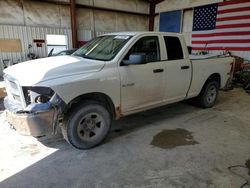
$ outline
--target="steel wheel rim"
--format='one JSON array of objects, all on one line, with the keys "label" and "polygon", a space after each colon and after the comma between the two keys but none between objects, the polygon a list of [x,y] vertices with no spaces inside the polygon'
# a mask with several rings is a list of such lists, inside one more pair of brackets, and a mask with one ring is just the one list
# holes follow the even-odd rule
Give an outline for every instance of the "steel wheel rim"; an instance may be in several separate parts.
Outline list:
[{"label": "steel wheel rim", "polygon": [[101,134],[104,129],[105,123],[104,119],[100,114],[96,113],[89,113],[87,114],[81,118],[78,124],[77,128],[77,132],[78,136],[81,140],[86,141],[92,140],[96,138]]},{"label": "steel wheel rim", "polygon": [[217,94],[217,88],[214,86],[210,86],[212,87],[209,87],[207,92],[206,97],[207,102],[211,104],[212,103],[215,101]]}]

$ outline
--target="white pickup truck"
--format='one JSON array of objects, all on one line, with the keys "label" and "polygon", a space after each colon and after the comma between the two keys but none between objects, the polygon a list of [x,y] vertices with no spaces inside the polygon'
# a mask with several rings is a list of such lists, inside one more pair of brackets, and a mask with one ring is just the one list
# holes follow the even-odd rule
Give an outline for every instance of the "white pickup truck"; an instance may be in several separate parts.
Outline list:
[{"label": "white pickup truck", "polygon": [[6,119],[18,133],[35,136],[40,136],[55,132],[60,126],[65,139],[76,148],[84,149],[93,147],[101,143],[108,133],[113,120],[127,115],[187,99],[193,98],[203,108],[211,107],[215,104],[219,88],[224,88],[230,77],[230,72],[234,59],[228,56],[207,57],[201,56],[193,56],[191,60],[182,35],[173,33],[149,32],[121,32],[102,35],[92,40],[70,56],[50,57],[26,62],[12,66],[4,70],[7,95],[4,101],[6,109]]}]

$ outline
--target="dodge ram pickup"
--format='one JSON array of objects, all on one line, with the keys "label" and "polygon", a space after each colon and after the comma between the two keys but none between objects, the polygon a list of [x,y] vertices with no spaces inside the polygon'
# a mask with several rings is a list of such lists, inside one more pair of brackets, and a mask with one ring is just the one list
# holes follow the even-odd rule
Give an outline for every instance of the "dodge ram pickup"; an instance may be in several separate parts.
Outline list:
[{"label": "dodge ram pickup", "polygon": [[21,134],[27,135],[38,136],[54,133],[60,128],[65,139],[76,148],[85,149],[93,147],[101,143],[108,134],[113,120],[127,115],[176,102],[193,98],[200,107],[207,108],[211,107],[215,104],[218,94],[218,90],[225,87],[230,77],[230,72],[234,61],[232,57],[226,55],[222,56],[201,56],[189,55],[183,36],[175,33],[151,32],[121,32],[102,35],[90,41],[81,48],[69,56],[50,57],[29,61],[12,66],[4,70],[4,78],[6,85],[7,96],[4,101],[6,118],[10,125]]}]

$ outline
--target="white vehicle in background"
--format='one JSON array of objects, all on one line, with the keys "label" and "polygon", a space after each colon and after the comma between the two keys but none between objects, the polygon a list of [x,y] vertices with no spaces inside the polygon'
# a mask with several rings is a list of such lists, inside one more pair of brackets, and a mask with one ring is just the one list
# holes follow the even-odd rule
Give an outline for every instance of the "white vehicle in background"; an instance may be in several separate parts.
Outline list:
[{"label": "white vehicle in background", "polygon": [[101,143],[108,133],[112,124],[112,120],[138,112],[183,100],[194,98],[199,106],[206,108],[212,107],[216,101],[219,88],[224,88],[230,77],[230,72],[234,59],[228,56],[207,57],[203,56],[194,56],[190,59],[183,36],[179,34],[155,32],[122,32],[107,34],[93,39],[70,56],[64,56],[52,57],[25,62],[8,68],[4,70],[6,86],[8,96],[5,98],[6,116],[7,120],[21,134],[40,136],[51,133],[55,133],[57,128],[61,127],[65,139],[76,148],[84,149],[93,147]]}]

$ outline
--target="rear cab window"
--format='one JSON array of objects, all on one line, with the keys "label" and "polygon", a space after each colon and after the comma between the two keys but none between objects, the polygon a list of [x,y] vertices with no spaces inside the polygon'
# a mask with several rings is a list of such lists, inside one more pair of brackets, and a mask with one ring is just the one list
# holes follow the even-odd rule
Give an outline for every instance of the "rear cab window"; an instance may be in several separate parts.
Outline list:
[{"label": "rear cab window", "polygon": [[183,51],[181,43],[178,37],[172,36],[164,36],[164,40],[166,48],[166,49],[168,60],[175,60],[184,59]]}]

